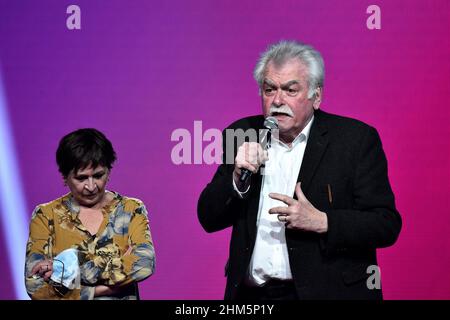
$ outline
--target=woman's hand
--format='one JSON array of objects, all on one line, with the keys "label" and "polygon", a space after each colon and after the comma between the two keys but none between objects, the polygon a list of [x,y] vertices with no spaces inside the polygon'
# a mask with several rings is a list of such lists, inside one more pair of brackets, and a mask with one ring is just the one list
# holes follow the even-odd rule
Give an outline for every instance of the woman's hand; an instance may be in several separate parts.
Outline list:
[{"label": "woman's hand", "polygon": [[44,260],[39,262],[32,268],[31,272],[31,276],[35,276],[36,275],[40,277],[43,277],[45,281],[48,281],[51,276],[53,272],[53,261],[51,260],[46,259]]}]

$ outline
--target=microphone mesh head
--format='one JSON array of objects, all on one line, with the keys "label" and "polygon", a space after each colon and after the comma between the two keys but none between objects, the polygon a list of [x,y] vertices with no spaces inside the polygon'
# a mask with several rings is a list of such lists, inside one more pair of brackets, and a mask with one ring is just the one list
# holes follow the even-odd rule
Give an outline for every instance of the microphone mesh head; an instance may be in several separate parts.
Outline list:
[{"label": "microphone mesh head", "polygon": [[274,129],[278,129],[278,120],[274,117],[270,117],[272,116],[268,117],[267,117],[264,122],[264,127],[270,130]]}]

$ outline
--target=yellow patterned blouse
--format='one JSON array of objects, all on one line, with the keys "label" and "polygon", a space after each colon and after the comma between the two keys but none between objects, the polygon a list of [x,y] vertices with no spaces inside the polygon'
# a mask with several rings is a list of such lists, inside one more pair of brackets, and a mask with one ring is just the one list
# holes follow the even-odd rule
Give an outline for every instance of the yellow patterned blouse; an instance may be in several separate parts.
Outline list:
[{"label": "yellow patterned blouse", "polygon": [[[79,207],[70,193],[51,202],[37,206],[33,212],[26,252],[25,281],[27,291],[32,299],[138,299],[137,282],[145,279],[153,273],[155,261],[154,249],[149,228],[146,208],[140,200],[126,197],[113,192],[114,198],[108,205],[102,208],[103,220],[96,235],[91,235],[78,218]],[[67,248],[74,248],[78,250],[78,257],[80,268],[80,289],[62,290],[39,277],[31,277],[31,269],[39,262],[45,259],[51,259]],[[121,286],[120,294],[107,297],[94,297],[95,285]]]}]

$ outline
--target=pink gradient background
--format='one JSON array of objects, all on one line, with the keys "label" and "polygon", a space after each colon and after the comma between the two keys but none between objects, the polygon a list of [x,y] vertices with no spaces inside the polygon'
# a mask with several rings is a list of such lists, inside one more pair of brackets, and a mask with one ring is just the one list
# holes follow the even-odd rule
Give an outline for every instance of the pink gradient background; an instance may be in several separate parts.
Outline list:
[{"label": "pink gradient background", "polygon": [[[309,43],[322,52],[326,66],[323,110],[357,118],[375,126],[380,133],[389,164],[389,176],[404,223],[400,237],[395,246],[378,251],[385,299],[450,299],[450,195],[449,26],[450,1],[436,1],[189,1],[12,1],[0,0],[0,63],[27,203],[28,217],[36,204],[50,201],[66,192],[56,167],[54,155],[58,141],[66,133],[79,127],[95,127],[105,132],[115,146],[119,159],[112,173],[110,189],[142,199],[149,209],[151,227],[156,249],[156,273],[140,285],[142,299],[222,299],[224,290],[224,267],[228,251],[229,230],[207,235],[197,222],[196,205],[199,194],[216,170],[216,165],[173,165],[170,156],[174,143],[170,141],[171,132],[177,128],[193,129],[193,120],[202,120],[204,129],[223,128],[240,117],[260,113],[260,103],[252,73],[258,55],[269,43],[283,39],[295,39]],[[0,238],[1,299],[15,299],[7,261],[6,242],[15,240]],[[70,31],[65,28],[66,9],[69,4],[79,4],[82,14],[82,31]],[[366,9],[371,3],[381,7],[382,29],[370,31],[366,27]]]}]

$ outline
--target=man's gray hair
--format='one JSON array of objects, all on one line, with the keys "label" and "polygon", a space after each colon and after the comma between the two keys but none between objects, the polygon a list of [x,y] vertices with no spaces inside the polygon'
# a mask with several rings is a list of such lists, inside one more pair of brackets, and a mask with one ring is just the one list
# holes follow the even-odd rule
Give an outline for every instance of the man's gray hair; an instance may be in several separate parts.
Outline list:
[{"label": "man's gray hair", "polygon": [[255,67],[254,72],[254,77],[258,84],[260,89],[260,94],[263,83],[266,69],[269,62],[272,62],[279,66],[280,66],[292,59],[297,59],[307,67],[308,71],[307,80],[308,78],[308,99],[313,97],[315,89],[319,87],[323,88],[324,80],[324,63],[321,54],[312,47],[308,45],[295,41],[283,41],[270,45],[266,51],[262,53],[260,58]]}]

